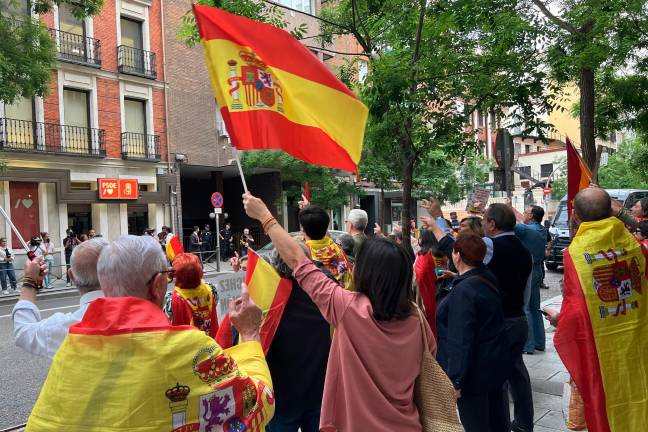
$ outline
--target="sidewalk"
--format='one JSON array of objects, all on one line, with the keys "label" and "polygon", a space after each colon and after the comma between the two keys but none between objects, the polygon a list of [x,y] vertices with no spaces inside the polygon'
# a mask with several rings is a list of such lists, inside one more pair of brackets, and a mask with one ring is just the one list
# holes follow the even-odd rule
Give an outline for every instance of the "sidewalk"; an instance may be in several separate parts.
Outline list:
[{"label": "sidewalk", "polygon": [[[569,401],[563,401],[563,396],[564,383],[568,381],[569,377],[566,370],[554,348],[553,339],[555,329],[545,322],[546,339],[546,352],[536,352],[532,355],[524,355],[524,360],[528,370],[531,380],[535,413],[534,419],[535,423],[534,432],[548,432],[567,431],[565,414],[563,412],[563,405],[565,409]],[[562,297],[558,296],[542,302],[542,307],[548,306],[559,310],[562,302]]]}]

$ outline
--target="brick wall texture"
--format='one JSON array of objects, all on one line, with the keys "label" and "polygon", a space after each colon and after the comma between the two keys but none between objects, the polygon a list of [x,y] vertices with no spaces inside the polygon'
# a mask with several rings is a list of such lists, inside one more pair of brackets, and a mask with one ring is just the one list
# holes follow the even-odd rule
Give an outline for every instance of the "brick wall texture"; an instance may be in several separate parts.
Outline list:
[{"label": "brick wall texture", "polygon": [[[96,77],[97,111],[99,128],[105,131],[106,154],[107,158],[121,158],[121,142],[120,81],[128,81],[129,77],[118,73],[117,52],[117,13],[116,2],[122,0],[104,1],[104,6],[100,14],[92,18],[93,38],[101,40],[101,69],[80,66],[75,68],[74,73]],[[136,85],[153,87],[151,100],[153,115],[154,133],[160,137],[161,160],[166,160],[167,155],[165,101],[164,90],[151,85],[156,82],[160,83],[164,81],[162,19],[161,0],[152,0],[148,13],[150,50],[156,54],[157,74],[156,80],[139,79]],[[54,70],[49,94],[44,99],[44,117],[46,122],[60,124],[59,107],[58,80],[58,72]],[[42,21],[50,28],[54,28],[54,14],[50,13],[41,17]],[[68,65],[62,65],[64,69]]]}]

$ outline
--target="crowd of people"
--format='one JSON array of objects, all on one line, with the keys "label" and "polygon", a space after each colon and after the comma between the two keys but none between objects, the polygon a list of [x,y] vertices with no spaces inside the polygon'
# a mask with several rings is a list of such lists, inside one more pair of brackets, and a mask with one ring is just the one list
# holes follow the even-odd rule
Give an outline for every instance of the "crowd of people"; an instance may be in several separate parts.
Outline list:
[{"label": "crowd of people", "polygon": [[[194,250],[176,256],[170,268],[160,247],[172,232],[165,226],[157,236],[123,236],[111,242],[96,237],[71,248],[69,276],[81,292],[79,310],[42,319],[36,303],[37,289],[49,276],[45,252],[26,264],[21,296],[13,311],[15,343],[27,352],[53,359],[52,367],[28,422],[27,431],[90,430],[98,427],[120,430],[220,430],[284,432],[339,431],[422,431],[422,411],[413,394],[420,375],[424,350],[434,354],[454,390],[461,426],[468,432],[533,431],[534,412],[530,378],[522,356],[546,349],[539,291],[544,275],[544,253],[547,240],[543,208],[531,205],[521,214],[509,202],[491,205],[480,215],[447,221],[437,200],[423,202],[430,216],[422,217],[415,245],[405,244],[399,227],[387,236],[375,225],[373,237],[366,237],[368,214],[356,208],[347,215],[346,234],[333,241],[328,232],[330,221],[327,211],[303,201],[298,217],[303,236],[297,240],[282,228],[263,201],[246,192],[242,201],[248,217],[257,220],[275,248],[266,258],[281,278],[290,282],[290,296],[270,314],[255,305],[243,283],[241,297],[228,302],[228,327],[217,314],[218,291],[204,279],[201,260]],[[648,258],[646,221],[632,209],[632,219],[602,189],[583,190],[575,199],[574,220],[586,224],[598,221],[628,225],[633,232],[623,229]],[[267,319],[279,320],[266,353],[259,342],[264,324]],[[233,271],[245,270],[247,258],[243,253],[231,259]],[[128,386],[128,398],[111,399],[122,384]],[[548,310],[548,320],[563,327],[559,312]],[[200,229],[195,226],[191,245],[201,246]],[[602,240],[614,251],[616,239],[601,234]],[[83,385],[83,392],[59,392]],[[219,235],[232,236],[229,225]],[[513,403],[513,417],[509,412],[509,396]],[[648,203],[638,203],[641,212]],[[644,267],[641,284],[648,274]],[[0,238],[0,260],[4,249]]]}]

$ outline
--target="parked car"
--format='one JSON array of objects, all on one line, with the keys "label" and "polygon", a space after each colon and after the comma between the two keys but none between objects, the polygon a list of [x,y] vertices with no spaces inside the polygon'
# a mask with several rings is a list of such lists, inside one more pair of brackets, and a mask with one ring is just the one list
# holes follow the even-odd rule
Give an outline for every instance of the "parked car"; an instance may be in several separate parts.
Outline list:
[{"label": "parked car", "polygon": [[[556,270],[563,265],[563,251],[570,243],[567,204],[567,197],[565,196],[560,202],[557,209],[556,214],[550,225],[549,232],[552,238],[548,253],[545,260],[545,265],[548,270]],[[605,189],[610,194],[611,198],[622,202],[626,208],[630,208],[639,200],[648,196],[648,190],[634,189]]]}]

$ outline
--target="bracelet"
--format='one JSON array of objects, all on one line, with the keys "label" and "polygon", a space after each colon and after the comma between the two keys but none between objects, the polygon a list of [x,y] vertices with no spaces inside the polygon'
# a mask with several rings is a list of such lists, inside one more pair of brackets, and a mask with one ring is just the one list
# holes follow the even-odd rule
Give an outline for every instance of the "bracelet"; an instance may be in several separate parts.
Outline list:
[{"label": "bracelet", "polygon": [[34,284],[30,282],[24,281],[23,280],[22,287],[25,288],[30,288],[36,290],[38,290],[38,287]]},{"label": "bracelet", "polygon": [[264,232],[266,232],[268,227],[272,224],[273,221],[276,222],[276,220],[274,217],[270,217],[270,218],[263,222],[262,227]]},{"label": "bracelet", "polygon": [[268,226],[264,228],[264,233],[267,235],[270,229],[271,228],[276,225],[278,225],[278,222],[275,220],[274,220],[270,222]]},{"label": "bracelet", "polygon": [[266,226],[273,218],[274,220],[274,218],[271,214],[269,217],[265,219],[262,223],[262,226]]}]

